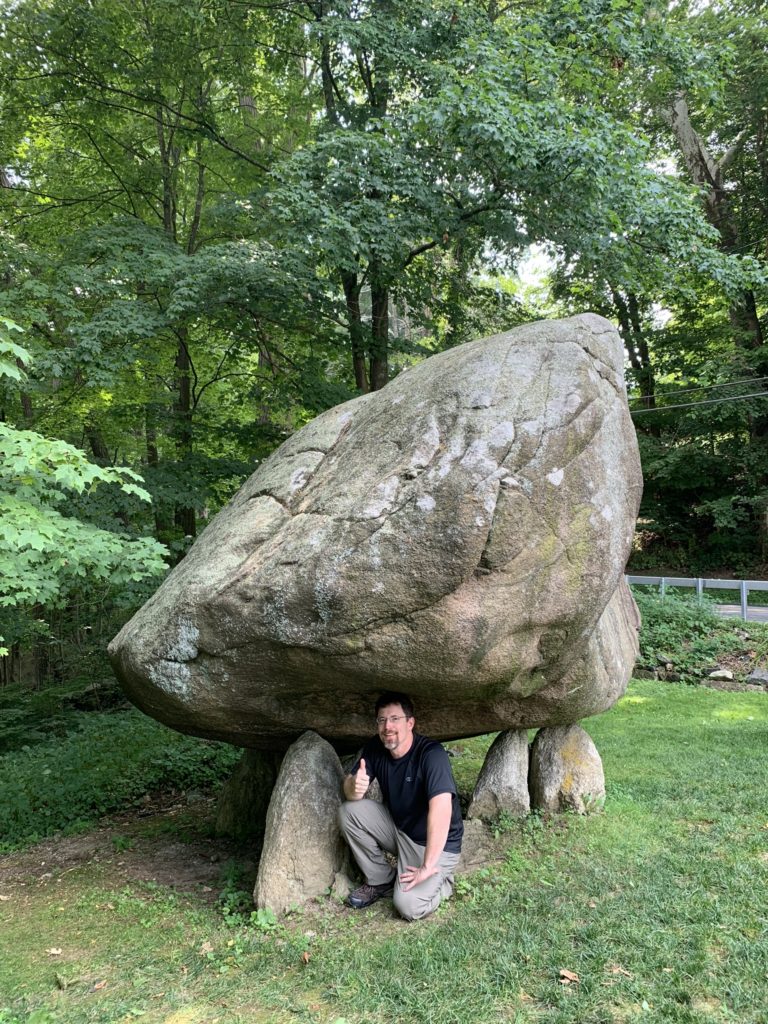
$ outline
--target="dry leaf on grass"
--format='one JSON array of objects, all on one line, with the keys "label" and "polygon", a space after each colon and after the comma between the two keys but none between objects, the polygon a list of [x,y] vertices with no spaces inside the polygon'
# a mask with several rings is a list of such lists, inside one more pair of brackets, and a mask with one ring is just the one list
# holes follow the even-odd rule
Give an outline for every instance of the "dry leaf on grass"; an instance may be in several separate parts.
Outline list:
[{"label": "dry leaf on grass", "polygon": [[609,969],[611,974],[619,974],[629,978],[633,977],[632,973],[627,970],[621,966],[616,964],[612,964]]},{"label": "dry leaf on grass", "polygon": [[62,948],[52,947],[45,950],[50,956],[60,956],[63,952]]},{"label": "dry leaf on grass", "polygon": [[579,975],[567,969],[560,969],[559,974],[559,980],[562,985],[578,984],[580,981]]},{"label": "dry leaf on grass", "polygon": [[92,991],[97,991],[101,990],[107,986],[107,980],[102,980],[95,983],[92,988]]},{"label": "dry leaf on grass", "polygon": [[206,955],[211,953],[214,951],[214,947],[212,943],[208,941],[202,943],[199,951],[200,955]]},{"label": "dry leaf on grass", "polygon": [[308,951],[304,951],[302,954],[301,959],[304,964],[308,964],[310,960],[310,955]]},{"label": "dry leaf on grass", "polygon": [[0,902],[5,902],[11,900],[11,897],[7,895],[1,894],[0,895]]}]

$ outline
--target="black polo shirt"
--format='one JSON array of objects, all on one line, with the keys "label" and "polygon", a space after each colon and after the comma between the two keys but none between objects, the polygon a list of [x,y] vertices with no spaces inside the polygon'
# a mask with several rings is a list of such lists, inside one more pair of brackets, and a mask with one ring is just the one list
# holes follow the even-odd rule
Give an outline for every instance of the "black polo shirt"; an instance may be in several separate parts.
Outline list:
[{"label": "black polo shirt", "polygon": [[[367,742],[360,756],[365,760],[367,775],[378,780],[385,805],[390,812],[397,828],[421,846],[426,845],[428,803],[432,797],[444,793],[452,793],[452,816],[447,840],[444,848],[446,852],[460,853],[463,833],[463,825],[458,797],[448,755],[440,743],[414,732],[412,745],[408,753],[395,759],[384,746],[378,736]],[[359,769],[359,758],[352,769],[352,775]]]}]

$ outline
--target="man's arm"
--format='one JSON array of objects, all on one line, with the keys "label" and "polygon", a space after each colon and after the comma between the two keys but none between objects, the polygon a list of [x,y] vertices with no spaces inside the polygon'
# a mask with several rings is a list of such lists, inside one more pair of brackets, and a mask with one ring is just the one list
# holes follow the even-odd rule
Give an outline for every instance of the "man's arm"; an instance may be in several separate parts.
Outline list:
[{"label": "man's arm", "polygon": [[445,847],[450,827],[452,814],[452,793],[439,793],[431,798],[428,804],[426,845],[423,863],[420,867],[408,866],[400,877],[403,891],[407,891],[438,872],[438,860]]},{"label": "man's arm", "polygon": [[343,791],[344,795],[347,800],[359,800],[363,798],[369,787],[370,783],[370,778],[367,773],[365,760],[361,759],[357,772],[346,776],[343,781]]}]

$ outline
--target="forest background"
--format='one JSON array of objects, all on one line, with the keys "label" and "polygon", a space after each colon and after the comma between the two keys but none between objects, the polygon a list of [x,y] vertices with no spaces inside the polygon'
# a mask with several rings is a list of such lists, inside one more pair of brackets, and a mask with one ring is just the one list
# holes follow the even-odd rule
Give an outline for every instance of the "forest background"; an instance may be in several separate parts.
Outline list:
[{"label": "forest background", "polygon": [[[405,367],[435,352],[536,319],[593,310],[615,321],[626,346],[628,388],[642,453],[645,493],[631,567],[762,576],[768,562],[768,360],[765,338],[768,289],[768,17],[762,0],[662,3],[651,0],[263,0],[7,0],[0,11],[0,639],[0,684],[104,675],[103,647],[259,462],[299,426],[336,403],[381,387]],[[533,251],[545,260],[546,273],[533,284],[516,272]]]}]

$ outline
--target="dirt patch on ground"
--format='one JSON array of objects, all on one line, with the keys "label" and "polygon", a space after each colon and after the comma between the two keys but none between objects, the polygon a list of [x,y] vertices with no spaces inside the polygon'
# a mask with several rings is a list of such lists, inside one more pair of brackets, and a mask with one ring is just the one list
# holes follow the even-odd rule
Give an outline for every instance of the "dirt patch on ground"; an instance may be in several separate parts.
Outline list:
[{"label": "dirt patch on ground", "polygon": [[11,898],[14,892],[20,895],[25,888],[55,885],[65,876],[81,868],[98,866],[105,887],[118,888],[130,882],[153,883],[183,893],[193,893],[207,902],[215,902],[228,877],[242,879],[243,889],[254,883],[255,861],[252,853],[219,838],[206,838],[204,832],[213,813],[214,800],[200,799],[192,807],[185,801],[164,796],[141,809],[104,819],[97,829],[81,835],[51,838],[22,852],[0,856],[0,897]]},{"label": "dirt patch on ground", "polygon": [[[0,900],[22,904],[35,892],[48,888],[53,892],[79,871],[87,871],[92,885],[95,878],[103,889],[117,891],[132,883],[157,885],[213,905],[225,890],[252,891],[258,862],[258,849],[245,849],[221,838],[205,837],[214,817],[215,800],[196,798],[192,807],[182,795],[158,797],[145,807],[105,818],[96,829],[81,835],[53,837],[21,852],[0,856]],[[466,821],[460,873],[465,874],[500,861],[505,847],[504,838],[479,821]],[[387,905],[379,910],[383,917],[395,916],[389,901],[384,901]]]}]

